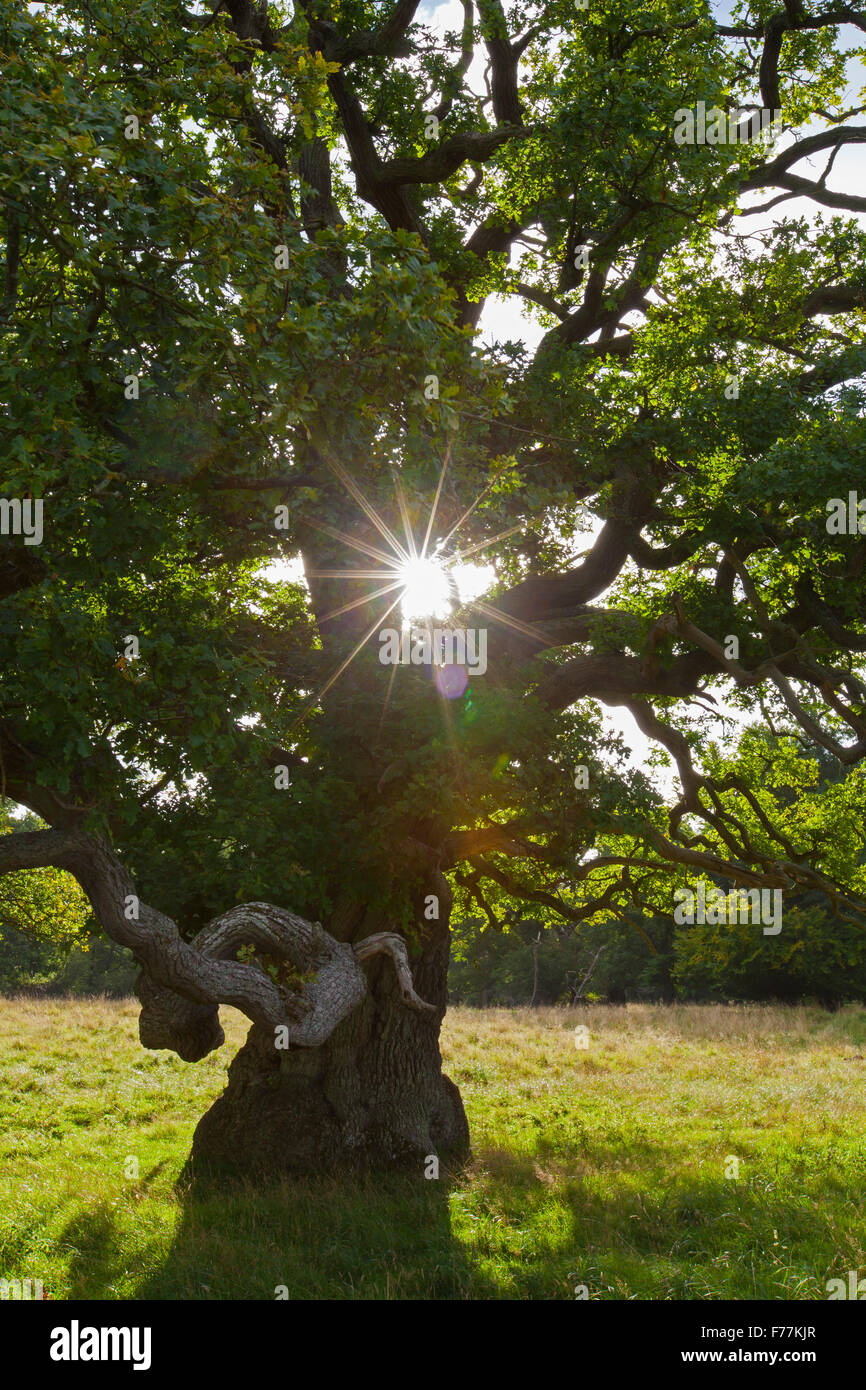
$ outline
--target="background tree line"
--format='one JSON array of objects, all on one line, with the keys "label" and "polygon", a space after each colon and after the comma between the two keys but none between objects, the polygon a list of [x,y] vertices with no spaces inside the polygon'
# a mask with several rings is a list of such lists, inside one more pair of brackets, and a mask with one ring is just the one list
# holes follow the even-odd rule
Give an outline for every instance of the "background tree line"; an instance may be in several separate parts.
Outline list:
[{"label": "background tree line", "polygon": [[[786,905],[780,938],[765,937],[756,925],[675,927],[671,917],[646,918],[637,912],[581,928],[544,928],[528,917],[497,933],[478,918],[466,918],[454,927],[454,951],[449,974],[450,1002],[481,1006],[569,1003],[576,999],[616,1003],[630,1001],[815,999],[830,1008],[845,1000],[866,1000],[866,938],[859,927],[830,913],[815,894],[804,894]],[[74,902],[74,887],[52,881],[48,870],[17,876],[15,899],[7,891],[0,900],[0,992],[37,989],[50,994],[131,994],[138,967],[128,951],[102,936],[84,904]],[[54,927],[34,934],[25,923],[27,913],[58,910]],[[63,910],[64,894],[73,900]]]},{"label": "background tree line", "polygon": [[610,1002],[696,1000],[815,1000],[831,1008],[846,1000],[866,1000],[866,938],[860,926],[829,913],[817,894],[803,894],[786,904],[780,937],[764,937],[759,925],[675,926],[671,917],[646,918],[636,911],[617,919],[578,928],[542,929],[533,920],[522,920],[499,934],[477,919],[466,919],[454,929],[455,947],[449,977],[451,1002],[475,1005],[548,1005],[583,1000]]}]

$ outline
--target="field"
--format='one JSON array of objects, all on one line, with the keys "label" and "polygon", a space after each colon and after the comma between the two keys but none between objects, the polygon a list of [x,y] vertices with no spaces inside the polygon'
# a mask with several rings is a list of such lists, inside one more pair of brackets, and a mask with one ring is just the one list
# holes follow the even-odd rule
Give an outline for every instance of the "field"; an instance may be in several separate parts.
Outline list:
[{"label": "field", "polygon": [[[460,1171],[442,1176],[307,1180],[194,1195],[176,1188],[197,1119],[224,1085],[224,1068],[245,1033],[241,1015],[223,1010],[230,1045],[196,1066],[139,1047],[132,1001],[0,999],[0,1279],[40,1278],[53,1299],[273,1299],[279,1285],[294,1299],[573,1299],[578,1285],[599,1299],[825,1299],[827,1278],[866,1271],[866,1011],[857,1005],[831,1015],[816,1008],[635,1005],[577,1010],[453,1010],[443,1031],[446,1069],[464,1093],[473,1135],[473,1159]],[[588,1026],[588,1047],[577,1048],[574,1029]]]}]

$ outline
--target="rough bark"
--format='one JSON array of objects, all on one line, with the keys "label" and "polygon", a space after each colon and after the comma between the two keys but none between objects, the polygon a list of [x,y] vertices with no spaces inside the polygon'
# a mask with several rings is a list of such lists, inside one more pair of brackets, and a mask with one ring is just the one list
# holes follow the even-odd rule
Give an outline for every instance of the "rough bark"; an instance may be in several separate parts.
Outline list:
[{"label": "rough bark", "polygon": [[377,913],[358,906],[343,907],[326,925],[333,936],[356,941],[356,953],[366,957],[367,993],[358,1007],[348,1014],[320,1047],[277,1049],[272,1034],[255,1024],[229,1069],[227,1089],[197,1126],[193,1147],[193,1171],[209,1170],[278,1173],[320,1173],[347,1166],[399,1167],[423,1174],[425,1159],[432,1154],[455,1162],[469,1151],[468,1127],[458,1088],[443,1074],[438,1036],[447,1001],[448,904],[440,893],[440,921],[417,923],[422,940],[420,954],[411,956],[412,978],[419,994],[432,1008],[407,1007],[399,974],[387,960],[369,959],[361,943],[374,939],[369,929],[378,925]]}]

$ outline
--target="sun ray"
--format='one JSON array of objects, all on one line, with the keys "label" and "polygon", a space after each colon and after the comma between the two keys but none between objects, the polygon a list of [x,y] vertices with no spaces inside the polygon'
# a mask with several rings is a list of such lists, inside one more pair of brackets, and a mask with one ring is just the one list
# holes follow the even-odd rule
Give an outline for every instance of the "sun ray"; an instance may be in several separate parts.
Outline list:
[{"label": "sun ray", "polygon": [[[308,571],[308,579],[365,580],[383,581],[380,587],[357,597],[323,615],[318,622],[324,623],[398,591],[393,599],[308,702],[291,728],[295,729],[320,702],[398,605],[407,601],[413,570],[428,565],[432,575],[415,576],[424,601],[431,601],[437,577],[454,589],[453,566],[522,529],[518,524],[489,539],[471,544],[447,557],[441,553],[509,465],[499,470],[445,536],[436,542],[429,559],[427,553],[431,543],[453,447],[453,434],[446,446],[420,552],[417,547],[405,490],[399,474],[393,473],[394,490],[407,545],[403,546],[341,463],[329,453],[320,451],[326,463],[393,551],[392,555],[325,522],[308,521],[314,529],[385,566],[381,569],[325,569]],[[476,598],[467,605],[543,645],[546,637],[537,629]],[[378,741],[391,700],[397,666],[391,672],[377,735]],[[430,631],[433,618],[433,609],[426,611],[422,622]],[[453,740],[454,728],[449,729]]]},{"label": "sun ray", "polygon": [[400,476],[395,472],[394,477],[395,490],[408,546],[412,561],[418,558],[414,537],[405,494]]},{"label": "sun ray", "polygon": [[492,605],[477,599],[472,601],[468,606],[476,608],[484,614],[524,635],[528,636],[545,645],[549,643],[549,638],[538,629],[515,618]]},{"label": "sun ray", "polygon": [[450,460],[452,448],[452,439],[449,438],[431,510],[423,545],[421,551],[421,559],[425,558],[440,498],[445,476]]},{"label": "sun ray", "polygon": [[397,670],[397,665],[395,662],[391,668],[391,672],[381,715],[378,727],[374,746],[378,744],[384,724],[385,718],[390,702],[392,692]]},{"label": "sun ray", "polygon": [[446,698],[442,698],[439,703],[445,727],[445,735],[453,763],[453,772],[457,786],[462,790],[465,780],[465,776],[456,733],[453,711],[450,701]]},{"label": "sun ray", "polygon": [[322,616],[318,621],[319,625],[323,623],[394,591],[395,588],[405,588],[401,579],[397,579],[393,582],[369,593],[363,595]]},{"label": "sun ray", "polygon": [[307,524],[325,534],[348,545],[361,553],[378,560],[389,566],[398,564],[394,557],[364,542],[359,541],[345,533],[325,523],[309,519]]},{"label": "sun ray", "polygon": [[328,679],[318,692],[313,696],[290,729],[290,733],[294,731],[314,706],[321,700],[366,643],[398,604],[400,600],[399,595],[372,625],[356,645],[348,656]]},{"label": "sun ray", "polygon": [[310,571],[307,574],[306,578],[332,579],[390,579],[398,572],[396,567],[393,569],[372,571],[374,570],[349,569],[341,570],[322,570]]},{"label": "sun ray", "polygon": [[449,564],[461,562],[467,557],[476,553],[508,537],[525,528],[525,522],[522,522],[499,533],[493,537],[479,542],[455,553],[449,557]]},{"label": "sun ray", "polygon": [[323,455],[328,465],[342,482],[383,537],[392,547],[396,555],[407,562],[411,557],[403,548],[399,541],[349,474],[333,456],[328,453]]},{"label": "sun ray", "polygon": [[485,486],[454,526],[439,544],[439,549],[443,548],[473,512],[486,494],[495,484],[510,465],[506,463]]}]

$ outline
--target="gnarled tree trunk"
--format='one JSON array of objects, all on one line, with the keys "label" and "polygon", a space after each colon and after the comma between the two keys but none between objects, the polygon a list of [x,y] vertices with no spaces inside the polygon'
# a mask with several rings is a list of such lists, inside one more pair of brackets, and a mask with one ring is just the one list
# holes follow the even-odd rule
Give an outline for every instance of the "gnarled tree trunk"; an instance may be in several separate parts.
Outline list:
[{"label": "gnarled tree trunk", "polygon": [[[434,1006],[429,1012],[406,1007],[392,962],[381,956],[364,961],[368,992],[321,1046],[276,1048],[273,1031],[255,1023],[230,1067],[227,1089],[197,1125],[192,1151],[193,1167],[271,1172],[325,1172],[341,1165],[416,1168],[422,1173],[427,1156],[459,1158],[469,1150],[468,1126],[458,1089],[442,1072],[438,1036],[446,1005],[448,951],[448,904],[440,898],[440,921],[418,921],[421,951],[410,956],[416,994]],[[347,904],[324,925],[334,938],[356,944],[388,926],[373,910]]]},{"label": "gnarled tree trunk", "polygon": [[442,1074],[438,1038],[446,1007],[451,891],[438,867],[410,891],[414,927],[403,938],[379,907],[344,901],[325,926],[270,903],[240,903],[205,926],[192,941],[184,941],[174,920],[137,898],[131,876],[106,841],[74,826],[0,837],[0,871],[55,864],[76,874],[107,934],[134,952],[143,968],[136,987],[142,1006],[138,1029],[145,1048],[170,1048],[187,1061],[197,1062],[224,1042],[218,1006],[230,1003],[253,1022],[248,1038],[231,1065],[227,1089],[196,1129],[192,1158],[197,1168],[217,1167],[249,1172],[324,1172],[341,1165],[422,1166],[429,1155],[458,1158],[468,1152],[468,1128],[458,1089]]}]

